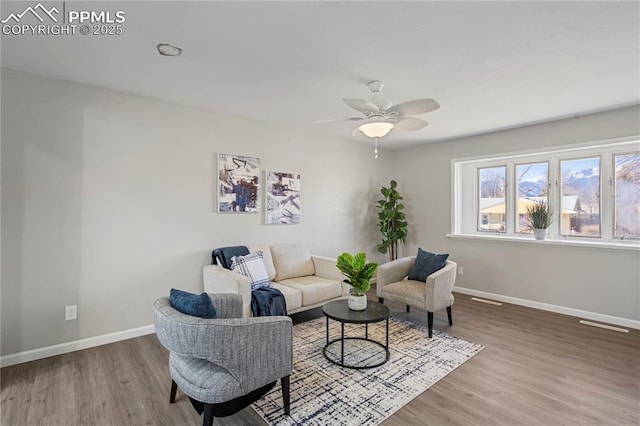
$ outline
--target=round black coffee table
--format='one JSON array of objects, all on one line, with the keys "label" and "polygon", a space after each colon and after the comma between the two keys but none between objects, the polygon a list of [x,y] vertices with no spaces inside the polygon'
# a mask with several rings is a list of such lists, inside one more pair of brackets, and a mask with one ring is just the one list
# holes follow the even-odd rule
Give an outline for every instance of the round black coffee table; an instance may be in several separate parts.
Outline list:
[{"label": "round black coffee table", "polygon": [[[326,317],[326,344],[323,350],[324,355],[326,359],[335,364],[343,367],[357,369],[364,369],[377,367],[387,362],[390,356],[389,349],[389,308],[381,303],[369,301],[366,309],[361,311],[350,310],[346,299],[329,302],[323,306],[323,312]],[[371,356],[367,355],[367,359],[375,359],[371,364],[365,363],[366,359],[360,361],[358,365],[345,363],[345,341],[357,341],[365,346],[372,346],[381,348],[379,355],[384,355],[384,359],[375,361],[381,356]],[[386,335],[385,344],[384,344],[368,338],[368,324],[386,321]],[[365,324],[365,337],[345,337],[345,323],[361,324]],[[341,334],[340,338],[329,341],[329,318],[341,323]],[[340,359],[335,359],[328,355],[328,349],[339,341],[341,346],[340,353]],[[365,348],[368,354],[371,351]]]}]

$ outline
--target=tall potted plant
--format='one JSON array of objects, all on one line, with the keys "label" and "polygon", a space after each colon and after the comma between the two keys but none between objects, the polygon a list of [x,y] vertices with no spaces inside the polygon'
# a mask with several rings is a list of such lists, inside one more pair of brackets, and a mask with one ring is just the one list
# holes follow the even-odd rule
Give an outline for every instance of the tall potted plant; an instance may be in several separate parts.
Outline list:
[{"label": "tall potted plant", "polygon": [[364,310],[367,306],[366,292],[370,289],[370,281],[374,274],[378,265],[374,262],[366,263],[366,253],[360,252],[354,255],[347,253],[342,253],[337,260],[337,266],[340,271],[346,278],[345,282],[352,286],[348,300],[348,305],[351,310]]},{"label": "tall potted plant", "polygon": [[553,219],[553,213],[548,204],[541,201],[537,201],[532,205],[526,207],[526,225],[533,231],[534,235],[537,240],[544,240],[546,237],[547,231]]},{"label": "tall potted plant", "polygon": [[378,207],[380,210],[378,214],[379,223],[378,223],[382,237],[382,242],[378,247],[379,253],[388,253],[391,261],[398,259],[398,242],[406,243],[407,233],[407,222],[405,221],[404,206],[401,202],[403,198],[396,189],[398,183],[392,179],[389,187],[382,187],[381,192],[384,198],[378,201]]}]

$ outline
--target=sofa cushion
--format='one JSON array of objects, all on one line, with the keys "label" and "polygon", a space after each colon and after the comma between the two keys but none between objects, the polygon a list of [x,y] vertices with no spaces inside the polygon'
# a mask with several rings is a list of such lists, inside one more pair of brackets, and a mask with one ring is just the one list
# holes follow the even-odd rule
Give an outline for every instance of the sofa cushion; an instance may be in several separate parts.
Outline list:
[{"label": "sofa cushion", "polygon": [[302,306],[302,295],[301,291],[293,288],[278,284],[279,283],[272,283],[272,287],[280,291],[284,296],[288,312],[289,311],[294,310]]},{"label": "sofa cushion", "polygon": [[271,281],[268,276],[266,268],[264,264],[262,251],[256,253],[249,254],[245,256],[237,256],[233,257],[232,262],[231,269],[235,272],[239,273],[248,277],[251,279],[251,289],[255,290],[262,287],[271,287]]},{"label": "sofa cushion", "polygon": [[[427,299],[427,286],[425,282],[413,280],[405,280],[389,284],[383,286],[379,296],[384,298],[388,297],[395,302],[419,307],[428,310],[433,303],[433,301]],[[447,299],[440,302],[446,306],[451,306],[454,301],[454,295],[450,293],[446,295],[442,295]]]},{"label": "sofa cushion", "polygon": [[415,261],[408,275],[408,280],[415,280],[425,282],[428,276],[441,269],[445,266],[449,254],[437,254],[423,250],[424,249],[419,248]]},{"label": "sofa cushion", "polygon": [[207,319],[214,319],[218,316],[216,310],[208,294],[207,293],[195,294],[172,288],[170,291],[170,295],[169,299],[172,307],[181,313]]},{"label": "sofa cushion", "polygon": [[[215,364],[205,359],[200,359],[193,357],[180,355],[174,352],[170,352],[169,357],[169,368],[172,377],[183,392],[188,392],[191,397],[200,401],[210,403],[218,403],[230,400],[246,393],[246,391],[241,384],[236,376],[226,368]],[[215,382],[215,386],[211,385]]]},{"label": "sofa cushion", "polygon": [[395,283],[384,285],[382,288],[382,297],[393,296],[393,300],[408,304],[410,303],[408,302],[417,303],[422,306],[425,302],[426,294],[426,287],[425,282],[413,280],[403,280]]},{"label": "sofa cushion", "polygon": [[307,247],[304,243],[290,243],[286,244],[280,244],[271,246],[271,253],[276,273],[275,281],[280,281],[288,279],[307,276],[315,274],[315,270],[311,255]]},{"label": "sofa cushion", "polygon": [[279,281],[279,287],[289,287],[300,291],[302,295],[302,306],[308,306],[327,301],[334,298],[341,297],[342,293],[342,284],[340,281],[317,277],[318,276],[306,276]]},{"label": "sofa cushion", "polygon": [[259,251],[263,251],[263,259],[266,270],[270,280],[275,280],[276,271],[273,262],[269,245],[263,244],[251,244],[247,246],[251,253],[255,253]]}]

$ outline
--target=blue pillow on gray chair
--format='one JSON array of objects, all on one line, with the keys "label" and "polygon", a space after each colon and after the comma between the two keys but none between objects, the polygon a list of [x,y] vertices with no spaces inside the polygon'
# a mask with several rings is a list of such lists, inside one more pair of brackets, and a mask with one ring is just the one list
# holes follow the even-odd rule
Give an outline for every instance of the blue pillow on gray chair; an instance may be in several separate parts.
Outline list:
[{"label": "blue pillow on gray chair", "polygon": [[446,264],[449,254],[437,254],[423,250],[424,249],[419,248],[414,264],[408,275],[408,279],[426,282],[427,277],[437,271],[443,268]]},{"label": "blue pillow on gray chair", "polygon": [[171,288],[170,293],[169,301],[173,308],[184,314],[190,315],[207,319],[215,319],[217,316],[217,312],[212,302],[207,293],[195,294]]}]

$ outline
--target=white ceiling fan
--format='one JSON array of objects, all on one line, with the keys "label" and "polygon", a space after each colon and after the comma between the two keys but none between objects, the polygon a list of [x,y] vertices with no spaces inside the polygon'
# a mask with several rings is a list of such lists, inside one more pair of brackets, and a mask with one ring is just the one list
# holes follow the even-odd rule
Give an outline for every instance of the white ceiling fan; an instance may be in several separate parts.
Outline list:
[{"label": "white ceiling fan", "polygon": [[353,136],[359,132],[371,138],[383,137],[395,128],[414,131],[420,130],[428,125],[427,121],[413,116],[438,110],[440,106],[435,100],[428,98],[409,101],[394,105],[388,100],[381,97],[380,93],[384,85],[381,81],[375,80],[367,84],[373,95],[371,100],[344,98],[343,100],[347,105],[363,114],[363,116],[332,120],[320,120],[315,122],[356,121],[365,121],[354,130]]}]

